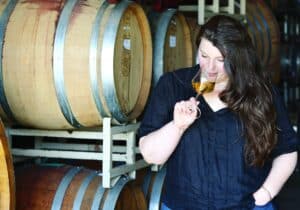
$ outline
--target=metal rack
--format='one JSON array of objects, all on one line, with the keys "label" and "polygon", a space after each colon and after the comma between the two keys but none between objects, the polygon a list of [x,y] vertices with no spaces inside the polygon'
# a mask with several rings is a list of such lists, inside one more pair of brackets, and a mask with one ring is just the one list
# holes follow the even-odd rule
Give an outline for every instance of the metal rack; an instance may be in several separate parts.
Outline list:
[{"label": "metal rack", "polygon": [[[222,13],[234,16],[240,19],[244,19],[246,12],[246,1],[244,0],[228,0],[228,4],[225,6],[220,6],[220,1],[218,0],[213,0],[212,4],[208,5],[205,1],[206,0],[198,0],[198,5],[180,5],[178,9],[181,11],[192,12],[198,12],[198,24],[202,26],[205,22],[206,18],[208,18],[215,14],[220,13]],[[236,11],[235,8],[236,4],[240,11]]]},{"label": "metal rack", "polygon": [[[30,136],[34,137],[34,148],[30,149],[18,148],[11,147],[12,156],[31,157],[41,157],[54,158],[73,159],[96,160],[102,161],[102,184],[104,188],[110,188],[117,182],[121,175],[128,174],[131,178],[135,178],[136,170],[142,168],[149,166],[143,159],[136,160],[136,154],[140,152],[136,146],[135,132],[139,126],[138,122],[126,125],[116,126],[111,126],[111,118],[103,118],[103,129],[77,130],[73,131],[55,130],[42,130],[34,129],[12,128],[5,128],[10,141],[12,136]],[[43,137],[48,137],[69,138],[73,140],[98,140],[103,142],[101,146],[90,145],[82,143],[73,143],[68,141],[54,142],[44,141]],[[112,143],[116,140],[121,141],[125,141],[126,146],[117,146]],[[113,161],[120,161],[125,163],[114,167],[113,166]]]}]

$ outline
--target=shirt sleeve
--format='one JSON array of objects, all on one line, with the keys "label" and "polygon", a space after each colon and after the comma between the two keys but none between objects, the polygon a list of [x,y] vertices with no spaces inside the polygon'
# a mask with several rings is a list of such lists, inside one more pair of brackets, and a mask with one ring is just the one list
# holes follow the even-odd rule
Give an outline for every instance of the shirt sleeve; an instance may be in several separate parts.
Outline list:
[{"label": "shirt sleeve", "polygon": [[164,74],[159,80],[157,84],[153,90],[149,101],[146,107],[144,115],[142,117],[142,121],[137,133],[137,137],[138,139],[143,136],[147,135],[147,134],[160,128],[167,123],[172,120],[173,111],[173,107],[170,102],[170,98],[172,94],[171,82],[170,74]]},{"label": "shirt sleeve", "polygon": [[278,142],[273,152],[273,157],[276,157],[282,154],[293,152],[298,150],[299,142],[297,135],[292,126],[286,109],[283,102],[282,98],[279,92],[276,88],[273,88],[273,94],[274,92],[273,98],[276,110],[277,116],[278,139]]}]

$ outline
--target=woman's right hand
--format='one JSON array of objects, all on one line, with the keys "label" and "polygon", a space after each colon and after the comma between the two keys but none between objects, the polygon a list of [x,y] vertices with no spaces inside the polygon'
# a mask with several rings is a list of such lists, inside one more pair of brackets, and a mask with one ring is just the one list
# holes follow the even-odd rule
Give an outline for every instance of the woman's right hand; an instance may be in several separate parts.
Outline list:
[{"label": "woman's right hand", "polygon": [[185,130],[196,120],[199,114],[198,111],[199,108],[198,107],[199,101],[195,101],[197,100],[193,97],[192,96],[189,100],[177,102],[175,105],[173,115],[173,121],[175,126],[184,131]]}]

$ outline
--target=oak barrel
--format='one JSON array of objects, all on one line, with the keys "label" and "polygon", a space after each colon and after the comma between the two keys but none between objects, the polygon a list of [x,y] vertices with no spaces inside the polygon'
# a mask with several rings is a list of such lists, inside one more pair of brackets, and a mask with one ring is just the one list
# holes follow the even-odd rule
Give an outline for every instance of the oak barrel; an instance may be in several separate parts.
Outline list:
[{"label": "oak barrel", "polygon": [[192,66],[193,62],[193,49],[191,39],[191,35],[189,27],[184,15],[175,9],[169,9],[162,12],[156,12],[152,11],[148,13],[148,18],[150,23],[153,40],[153,76],[152,83],[156,84],[159,78],[163,73],[175,70],[179,68],[185,67]]},{"label": "oak barrel", "polygon": [[1,40],[2,45],[0,68],[0,82],[1,108],[7,118],[15,120],[18,124],[28,127],[47,129],[68,129],[84,127],[93,127],[101,125],[103,117],[112,117],[114,123],[125,123],[135,119],[142,113],[147,100],[151,82],[152,68],[152,47],[150,27],[143,9],[136,3],[124,0],[117,4],[110,4],[106,1],[92,0],[57,0],[51,1],[33,0],[16,1],[12,0],[6,5],[0,4],[2,29]]},{"label": "oak barrel", "polygon": [[8,142],[3,124],[0,118],[0,209],[7,210],[14,210],[15,208],[15,184],[14,171],[12,157],[9,149]]},{"label": "oak barrel", "polygon": [[165,166],[158,171],[152,171],[149,167],[147,172],[144,176],[143,182],[142,185],[142,189],[148,206],[148,210],[159,210],[161,205],[161,197],[163,190],[164,181],[166,174],[166,166]]},{"label": "oak barrel", "polygon": [[186,17],[186,20],[190,29],[192,44],[193,56],[193,61],[192,65],[199,63],[198,52],[198,48],[199,46],[197,44],[197,38],[200,32],[201,28],[201,27],[198,23],[198,22],[197,18],[193,17]]},{"label": "oak barrel", "polygon": [[257,0],[248,0],[246,6],[246,12],[247,28],[250,35],[258,53],[259,57],[260,57],[265,70],[269,72],[272,77],[274,82],[278,83],[280,79],[280,37],[279,26],[276,19],[273,14],[271,10],[263,1]]},{"label": "oak barrel", "polygon": [[16,168],[16,210],[43,210],[78,209],[84,210],[89,209],[94,210],[98,209],[109,210],[146,210],[146,200],[140,187],[134,184],[134,182],[125,177],[120,178],[114,187],[110,188],[102,188],[102,177],[95,171],[80,167],[75,167],[67,165],[30,165]]}]

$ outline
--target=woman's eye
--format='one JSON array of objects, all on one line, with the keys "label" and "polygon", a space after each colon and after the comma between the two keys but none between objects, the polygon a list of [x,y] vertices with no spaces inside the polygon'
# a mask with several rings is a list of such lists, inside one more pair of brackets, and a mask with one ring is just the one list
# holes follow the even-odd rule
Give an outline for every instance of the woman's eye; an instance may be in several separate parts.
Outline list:
[{"label": "woman's eye", "polygon": [[207,56],[202,54],[201,53],[201,57],[206,58],[207,58]]}]

